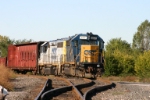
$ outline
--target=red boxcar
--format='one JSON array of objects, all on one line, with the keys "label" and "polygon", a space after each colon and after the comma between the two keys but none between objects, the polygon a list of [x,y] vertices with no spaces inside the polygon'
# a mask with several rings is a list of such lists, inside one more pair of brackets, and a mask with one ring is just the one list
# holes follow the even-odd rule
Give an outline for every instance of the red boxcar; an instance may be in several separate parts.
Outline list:
[{"label": "red boxcar", "polygon": [[7,58],[5,57],[0,57],[0,65],[6,66],[7,60]]},{"label": "red boxcar", "polygon": [[37,71],[38,65],[38,64],[39,48],[40,44],[44,42],[33,42],[35,43],[30,43],[15,45],[10,45],[8,48],[7,64],[7,67],[11,68],[11,69],[19,71],[19,70],[22,71]]}]

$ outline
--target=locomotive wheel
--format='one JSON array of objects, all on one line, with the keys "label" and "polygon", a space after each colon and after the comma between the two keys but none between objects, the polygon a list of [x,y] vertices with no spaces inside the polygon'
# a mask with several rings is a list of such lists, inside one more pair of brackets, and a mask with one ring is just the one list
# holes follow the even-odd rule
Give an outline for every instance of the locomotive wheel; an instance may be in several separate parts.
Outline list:
[{"label": "locomotive wheel", "polygon": [[58,69],[56,68],[55,72],[55,76],[59,75],[58,74]]},{"label": "locomotive wheel", "polygon": [[102,75],[102,68],[100,68],[96,71],[99,71],[96,73],[96,77],[101,77]]},{"label": "locomotive wheel", "polygon": [[85,77],[85,68],[82,73],[82,77]]},{"label": "locomotive wheel", "polygon": [[78,73],[79,78],[80,77],[82,77],[82,72],[80,70]]},{"label": "locomotive wheel", "polygon": [[96,77],[96,75],[91,73],[91,78],[95,79]]},{"label": "locomotive wheel", "polygon": [[85,71],[83,70],[84,71],[79,71],[79,77],[80,77],[84,78],[85,76]]},{"label": "locomotive wheel", "polygon": [[76,76],[76,68],[74,68],[74,72],[73,76]]},{"label": "locomotive wheel", "polygon": [[45,75],[44,67],[42,67],[41,70],[40,70],[42,75]]},{"label": "locomotive wheel", "polygon": [[72,67],[71,70],[71,75],[75,77],[76,75],[76,68]]},{"label": "locomotive wheel", "polygon": [[35,70],[31,72],[33,73],[31,74],[36,75],[36,71]]},{"label": "locomotive wheel", "polygon": [[96,75],[96,77],[101,77],[101,72],[97,72]]}]

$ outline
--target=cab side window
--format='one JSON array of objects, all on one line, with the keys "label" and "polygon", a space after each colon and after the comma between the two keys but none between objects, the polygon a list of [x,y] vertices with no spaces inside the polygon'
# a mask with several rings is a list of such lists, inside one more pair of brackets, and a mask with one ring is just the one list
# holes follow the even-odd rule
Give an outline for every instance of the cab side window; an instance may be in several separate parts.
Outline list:
[{"label": "cab side window", "polygon": [[44,46],[43,48],[43,52],[46,53],[47,49],[47,46]]},{"label": "cab side window", "polygon": [[74,46],[77,47],[78,47],[78,41],[76,41],[78,40],[74,41]]}]

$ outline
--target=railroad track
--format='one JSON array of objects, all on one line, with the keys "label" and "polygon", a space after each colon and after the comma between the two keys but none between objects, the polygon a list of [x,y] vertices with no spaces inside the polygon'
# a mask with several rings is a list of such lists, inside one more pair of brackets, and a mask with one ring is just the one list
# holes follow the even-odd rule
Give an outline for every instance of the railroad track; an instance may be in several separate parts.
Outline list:
[{"label": "railroad track", "polygon": [[79,78],[62,78],[58,77],[54,80],[55,79],[51,80],[53,79],[48,79],[43,88],[39,94],[35,99],[36,100],[61,100],[59,99],[64,100],[91,100],[92,96],[96,95],[96,93],[109,89],[116,86],[114,85],[116,84],[112,83],[101,82],[98,80],[94,80]]}]

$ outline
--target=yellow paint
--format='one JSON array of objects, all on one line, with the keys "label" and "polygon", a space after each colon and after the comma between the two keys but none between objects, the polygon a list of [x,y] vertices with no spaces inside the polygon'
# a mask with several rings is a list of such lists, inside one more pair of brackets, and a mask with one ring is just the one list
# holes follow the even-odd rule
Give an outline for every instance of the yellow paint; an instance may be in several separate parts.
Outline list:
[{"label": "yellow paint", "polygon": [[80,58],[81,56],[80,61],[81,62],[86,62],[93,63],[97,63],[98,61],[98,59],[99,55],[98,57],[99,53],[99,46],[93,45],[81,45],[81,51]]},{"label": "yellow paint", "polygon": [[63,41],[63,62],[65,62],[66,58],[66,51],[67,53],[66,46],[66,41]]}]

